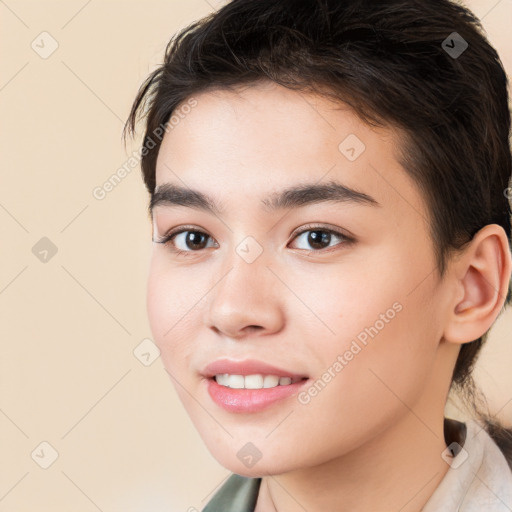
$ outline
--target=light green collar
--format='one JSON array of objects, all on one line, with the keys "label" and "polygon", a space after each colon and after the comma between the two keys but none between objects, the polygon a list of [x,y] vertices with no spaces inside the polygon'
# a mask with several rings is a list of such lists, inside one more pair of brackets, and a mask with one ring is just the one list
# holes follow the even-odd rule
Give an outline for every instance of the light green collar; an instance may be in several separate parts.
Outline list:
[{"label": "light green collar", "polygon": [[250,478],[241,476],[233,473],[208,503],[202,512],[254,512],[261,482],[261,478]]}]

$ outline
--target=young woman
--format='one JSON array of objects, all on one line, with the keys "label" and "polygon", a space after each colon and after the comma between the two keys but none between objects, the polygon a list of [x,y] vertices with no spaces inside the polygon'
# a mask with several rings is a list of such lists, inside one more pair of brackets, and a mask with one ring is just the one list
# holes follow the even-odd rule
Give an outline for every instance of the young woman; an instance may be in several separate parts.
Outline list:
[{"label": "young woman", "polygon": [[177,392],[200,435],[218,462],[234,473],[203,509],[208,512],[383,511],[512,511],[511,432],[478,408],[463,421],[445,417],[445,406],[450,389],[471,401],[475,394],[471,371],[488,331],[510,298],[511,255],[509,114],[506,76],[495,50],[487,42],[475,17],[466,9],[447,0],[292,0],[236,0],[177,34],[168,45],[164,63],[142,84],[126,128],[133,134],[139,117],[146,121],[141,170],[149,193],[154,245],[148,284],[148,313],[153,335]]}]

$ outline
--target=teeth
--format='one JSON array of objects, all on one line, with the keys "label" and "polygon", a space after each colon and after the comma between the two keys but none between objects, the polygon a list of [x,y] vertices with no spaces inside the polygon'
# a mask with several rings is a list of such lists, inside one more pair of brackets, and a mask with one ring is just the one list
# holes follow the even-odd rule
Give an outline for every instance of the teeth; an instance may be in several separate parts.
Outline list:
[{"label": "teeth", "polygon": [[214,377],[217,383],[223,386],[235,389],[257,389],[277,387],[279,385],[288,385],[292,383],[292,379],[289,377],[280,377],[273,375],[268,375],[256,374],[244,376],[240,375],[219,374]]}]

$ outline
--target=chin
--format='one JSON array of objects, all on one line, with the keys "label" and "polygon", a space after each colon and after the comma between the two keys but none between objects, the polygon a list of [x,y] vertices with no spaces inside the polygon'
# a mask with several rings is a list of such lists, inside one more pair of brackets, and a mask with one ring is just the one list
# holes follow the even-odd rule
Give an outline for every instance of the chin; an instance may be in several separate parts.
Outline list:
[{"label": "chin", "polygon": [[[232,458],[226,459],[225,454],[220,457],[215,457],[219,464],[228,470],[241,476],[253,478],[260,478],[264,476],[284,474],[297,468],[283,465],[281,460],[279,465],[272,464],[270,460],[265,460],[264,456],[250,467],[249,468],[250,461],[247,465],[237,459],[239,458],[235,455],[235,460]],[[270,459],[280,458],[269,455]]]}]

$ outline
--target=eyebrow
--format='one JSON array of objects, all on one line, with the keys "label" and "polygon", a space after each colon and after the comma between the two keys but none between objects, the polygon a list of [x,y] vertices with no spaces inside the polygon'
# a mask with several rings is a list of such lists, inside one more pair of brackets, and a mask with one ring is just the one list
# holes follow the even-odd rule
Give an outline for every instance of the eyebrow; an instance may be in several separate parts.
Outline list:
[{"label": "eyebrow", "polygon": [[[354,203],[373,206],[381,206],[379,202],[372,197],[362,192],[353,189],[338,182],[332,181],[324,184],[305,184],[294,186],[272,194],[261,202],[265,210],[271,212],[284,209],[297,208],[317,203],[325,202]],[[215,199],[199,191],[169,183],[165,183],[159,186],[151,196],[149,207],[151,213],[156,206],[182,206],[202,210],[219,216],[224,212]]]}]

